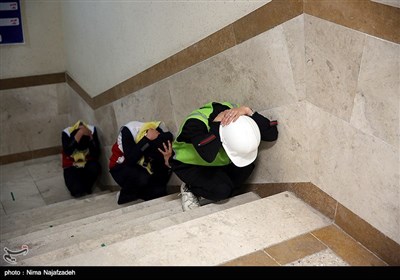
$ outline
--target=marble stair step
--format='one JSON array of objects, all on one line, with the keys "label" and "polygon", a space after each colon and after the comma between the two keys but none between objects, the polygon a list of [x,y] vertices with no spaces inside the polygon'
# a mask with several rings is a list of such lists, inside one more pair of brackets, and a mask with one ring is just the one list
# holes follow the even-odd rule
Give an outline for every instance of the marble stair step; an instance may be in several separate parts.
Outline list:
[{"label": "marble stair step", "polygon": [[[50,215],[37,219],[36,222],[29,222],[24,228],[22,223],[15,230],[4,233],[1,236],[1,240],[6,240],[30,233],[55,227],[67,223],[98,215],[98,214],[107,213],[114,210],[121,209],[131,206],[140,205],[144,201],[138,200],[127,204],[119,205],[117,203],[115,193],[113,195],[100,200],[93,201],[91,206],[87,206],[84,208],[73,209],[65,212],[63,216],[62,213],[54,215]],[[147,201],[145,205],[150,205],[162,203],[176,198],[176,193],[153,200]],[[75,208],[72,204],[70,207]],[[139,208],[144,206],[138,206]]]},{"label": "marble stair step", "polygon": [[108,228],[101,225],[88,225],[86,229],[78,229],[75,233],[79,240],[75,239],[67,238],[61,241],[54,241],[43,246],[44,248],[34,252],[36,248],[32,247],[32,253],[36,255],[29,254],[19,262],[22,265],[40,265],[74,255],[85,253],[90,250],[94,250],[102,246],[107,246],[137,236],[168,227],[207,215],[216,212],[259,199],[261,198],[254,193],[250,192],[216,203],[211,203],[190,211],[183,212],[181,206],[180,198],[174,201],[167,202],[163,204],[164,208],[158,211],[148,215],[130,219],[121,223],[117,221]]},{"label": "marble stair step", "polygon": [[40,265],[63,266],[145,266],[218,265],[247,254],[284,241],[319,228],[329,225],[333,222],[314,209],[290,192],[284,192],[278,194],[220,211],[182,223],[131,238],[81,254],[72,256],[52,262],[44,263]]},{"label": "marble stair step", "polygon": [[2,216],[1,223],[2,226],[0,230],[2,234],[16,229],[21,226],[25,227],[30,225],[41,219],[50,219],[59,215],[64,215],[78,211],[79,209],[83,210],[86,207],[93,207],[94,203],[104,204],[104,201],[110,201],[115,198],[116,193],[114,192],[107,191],[103,193],[93,194],[92,195],[79,198],[72,198],[68,200],[63,201],[40,207],[19,212],[8,215]]},{"label": "marble stair step", "polygon": [[165,198],[156,200],[160,203],[155,203],[155,201],[148,201],[93,216],[63,224],[58,226],[30,233],[3,241],[1,243],[1,247],[14,248],[18,248],[26,244],[30,249],[30,257],[39,254],[58,248],[69,246],[89,239],[91,240],[106,234],[118,233],[118,231],[128,226],[143,223],[152,218],[157,218],[172,214],[181,210],[181,204],[176,195],[171,195],[167,198],[175,198],[169,202]]}]

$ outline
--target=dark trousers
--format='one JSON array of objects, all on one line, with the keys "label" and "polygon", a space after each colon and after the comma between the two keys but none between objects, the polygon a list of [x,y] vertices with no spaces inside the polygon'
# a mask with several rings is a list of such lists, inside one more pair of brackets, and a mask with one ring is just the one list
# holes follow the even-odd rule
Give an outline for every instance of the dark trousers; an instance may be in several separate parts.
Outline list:
[{"label": "dark trousers", "polygon": [[143,199],[144,200],[148,200],[167,195],[166,188],[167,184],[169,179],[170,179],[171,173],[166,169],[161,170],[152,174],[150,174],[142,167],[138,165],[130,166],[122,164],[116,166],[110,170],[111,175],[121,188],[121,196],[129,196]]},{"label": "dark trousers", "polygon": [[101,167],[99,163],[95,161],[90,161],[86,163],[85,168],[79,168],[72,166],[73,167],[64,168],[64,177],[65,183],[72,196],[77,197],[84,195],[85,193],[89,194],[92,193],[92,188],[95,182],[101,171]]},{"label": "dark trousers", "polygon": [[181,180],[187,184],[190,190],[194,195],[203,197],[210,200],[216,201],[228,198],[233,195],[235,190],[238,190],[251,174],[255,167],[254,163],[244,167],[238,167],[233,164],[219,167],[198,166],[179,163],[175,161],[176,167],[174,170],[175,173]]}]

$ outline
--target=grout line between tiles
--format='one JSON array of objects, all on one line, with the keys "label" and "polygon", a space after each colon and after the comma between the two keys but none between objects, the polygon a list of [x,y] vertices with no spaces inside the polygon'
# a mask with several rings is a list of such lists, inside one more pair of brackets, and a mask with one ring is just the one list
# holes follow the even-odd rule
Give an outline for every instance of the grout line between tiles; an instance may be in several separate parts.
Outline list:
[{"label": "grout line between tiles", "polygon": [[[367,248],[361,243],[349,234],[336,224],[334,223],[333,225],[337,228],[343,233],[347,236],[351,238],[351,240],[352,240],[359,245],[368,252],[370,253],[378,259],[384,263],[388,266],[389,266],[383,259],[378,256],[373,252]],[[331,247],[332,251],[335,251],[332,249]]]},{"label": "grout line between tiles", "polygon": [[265,249],[262,249],[263,253],[264,253],[276,262],[279,266],[284,266],[278,262],[275,258],[265,251]]}]

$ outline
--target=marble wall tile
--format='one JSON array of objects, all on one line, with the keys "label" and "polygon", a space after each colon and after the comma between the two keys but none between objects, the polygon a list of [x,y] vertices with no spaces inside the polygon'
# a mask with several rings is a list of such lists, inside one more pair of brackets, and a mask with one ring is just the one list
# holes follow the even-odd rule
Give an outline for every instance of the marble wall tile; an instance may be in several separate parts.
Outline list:
[{"label": "marble wall tile", "polygon": [[42,85],[44,86],[39,86],[7,90],[1,91],[1,100],[0,105],[1,113],[1,117],[0,121],[3,123],[7,121],[15,123],[22,122],[28,119],[36,118],[51,117],[57,116],[58,112],[57,91],[57,85]]},{"label": "marble wall tile", "polygon": [[26,131],[23,131],[19,123],[3,122],[1,124],[1,128],[5,133],[0,133],[0,155],[4,155],[13,154],[21,152],[29,151],[29,144],[28,146]]},{"label": "marble wall tile", "polygon": [[60,108],[59,103],[59,96],[64,94],[63,92],[65,88],[64,84],[53,84],[8,90],[1,91],[1,100],[0,104],[1,110],[1,128],[8,133],[0,133],[0,155],[6,155],[57,146],[60,146],[60,132],[68,117],[67,113],[65,113],[65,108]]},{"label": "marble wall tile", "polygon": [[106,145],[108,146],[102,146],[100,161],[99,161],[102,168],[102,172],[98,180],[102,185],[107,186],[117,186],[117,184],[114,180],[109,172],[109,168],[108,167],[109,163],[109,159],[111,156],[111,150],[112,146],[110,145]]},{"label": "marble wall tile", "polygon": [[367,36],[363,53],[357,90],[350,122],[353,126],[368,134],[376,136],[395,147],[399,147],[399,140],[400,136],[399,127],[399,118],[400,114],[399,110],[400,102],[400,45],[396,44],[369,36]]},{"label": "marble wall tile", "polygon": [[354,98],[356,93],[358,76],[360,67],[363,48],[366,35],[361,33],[327,21],[319,19],[312,16],[304,15],[306,74],[305,78],[307,100],[319,107],[344,120],[349,121],[353,107]]},{"label": "marble wall tile", "polygon": [[96,118],[96,122],[99,139],[101,145],[103,146],[107,145],[111,145],[115,142],[116,138],[116,132],[119,128],[117,124],[116,118],[113,105],[111,104],[98,108],[94,113]]},{"label": "marble wall tile", "polygon": [[72,87],[68,86],[68,90],[70,98],[70,109],[68,122],[66,123],[64,128],[65,128],[74,124],[79,120],[82,120],[87,123],[90,124],[97,126],[94,111],[85,101]]},{"label": "marble wall tile", "polygon": [[[217,55],[169,78],[171,86],[171,95],[174,106],[175,117],[179,124],[193,110],[210,101],[229,101],[249,106],[257,110],[264,110],[296,102],[301,98],[297,92],[292,70],[291,58],[297,61],[299,59],[290,57],[288,48],[293,54],[297,49],[301,49],[301,40],[294,39],[288,45],[282,25],[277,27]],[[302,24],[300,19],[287,25],[285,30],[286,35],[293,32]],[[294,62],[297,74],[300,66]]]},{"label": "marble wall tile", "polygon": [[28,144],[29,150],[37,150],[43,148],[59,146],[61,145],[61,131],[65,128],[64,124],[68,121],[68,115],[60,115],[56,118],[49,117],[41,119],[31,120],[28,121],[23,124],[22,128],[25,133],[24,137],[25,137]]},{"label": "marble wall tile", "polygon": [[260,112],[260,113],[271,120],[278,120],[278,129],[279,133],[278,140],[274,142],[262,142],[260,146],[255,170],[249,180],[252,183],[267,183],[271,182],[275,183],[284,182],[305,182],[309,181],[309,170],[310,168],[308,136],[311,132],[306,121],[306,107],[304,101]]},{"label": "marble wall tile", "polygon": [[64,128],[64,124],[68,118],[68,115],[61,115],[56,117],[51,116],[40,118],[31,117],[22,122],[7,122],[2,124],[2,129],[8,133],[0,133],[0,139],[1,143],[0,148],[0,154],[5,155],[51,147],[59,146],[61,142],[61,132]]},{"label": "marble wall tile", "polygon": [[170,91],[169,81],[164,80],[160,82],[145,88],[135,93],[125,97],[113,103],[118,128],[117,126],[114,132],[115,137],[116,137],[120,127],[133,120],[145,122],[146,121],[158,120],[163,121],[171,132],[176,132],[175,128],[175,124],[173,116],[173,111],[174,111],[169,91]]},{"label": "marble wall tile", "polygon": [[310,155],[313,163],[311,175],[311,181],[346,207],[391,238],[400,243],[400,230],[399,217],[400,213],[399,196],[399,150],[377,138],[366,134],[354,128],[349,124],[311,104],[307,105],[307,118],[311,131],[315,131],[310,138]]},{"label": "marble wall tile", "polygon": [[306,98],[305,81],[305,41],[304,32],[304,14],[297,17],[282,24],[283,31],[287,42],[288,51],[294,79],[297,95],[298,100],[301,101]]},{"label": "marble wall tile", "polygon": [[68,88],[67,89],[68,85],[66,83],[56,84],[57,99],[58,107],[58,114],[68,114],[70,111],[70,100]]}]

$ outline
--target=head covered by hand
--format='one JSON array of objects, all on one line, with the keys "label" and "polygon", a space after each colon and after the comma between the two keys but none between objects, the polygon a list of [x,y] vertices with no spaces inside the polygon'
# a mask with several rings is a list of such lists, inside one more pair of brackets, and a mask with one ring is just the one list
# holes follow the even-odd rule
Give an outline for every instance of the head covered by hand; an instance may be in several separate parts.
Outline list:
[{"label": "head covered by hand", "polygon": [[[90,141],[90,137],[86,135],[83,135],[77,144],[77,149],[80,150],[84,150],[88,148],[89,146]],[[88,128],[88,125],[84,122],[82,120],[78,120],[74,125],[69,128],[69,133],[70,131],[71,135],[75,135],[80,128],[82,126],[86,126],[84,127]]]}]

